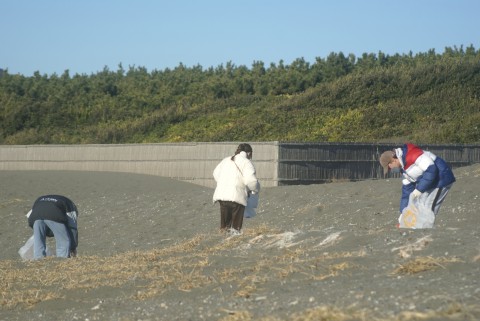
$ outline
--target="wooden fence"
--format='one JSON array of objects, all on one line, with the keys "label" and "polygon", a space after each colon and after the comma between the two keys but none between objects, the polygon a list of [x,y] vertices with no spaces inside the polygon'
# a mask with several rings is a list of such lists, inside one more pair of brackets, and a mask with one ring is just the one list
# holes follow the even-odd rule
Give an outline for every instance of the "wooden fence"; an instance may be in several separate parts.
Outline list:
[{"label": "wooden fence", "polygon": [[[278,162],[278,185],[323,183],[328,182],[346,180],[352,181],[383,178],[383,170],[378,161],[379,157],[384,151],[393,149],[400,146],[388,144],[320,143],[279,143]],[[480,162],[480,145],[420,145],[423,149],[428,150],[443,158],[454,168]]]}]

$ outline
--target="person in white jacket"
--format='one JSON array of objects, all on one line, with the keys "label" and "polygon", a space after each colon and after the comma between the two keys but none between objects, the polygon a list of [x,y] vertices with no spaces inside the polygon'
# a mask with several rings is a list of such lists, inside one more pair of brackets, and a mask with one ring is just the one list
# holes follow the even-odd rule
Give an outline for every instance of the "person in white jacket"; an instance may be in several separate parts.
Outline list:
[{"label": "person in white jacket", "polygon": [[251,160],[253,151],[249,144],[244,143],[239,145],[234,155],[224,158],[216,167],[213,172],[213,176],[217,184],[214,192],[213,199],[214,203],[218,202],[220,206],[221,221],[220,228],[225,231],[232,229],[239,233],[243,223],[244,212],[248,197],[252,193],[258,193],[260,189],[260,185],[256,175],[255,168]]}]

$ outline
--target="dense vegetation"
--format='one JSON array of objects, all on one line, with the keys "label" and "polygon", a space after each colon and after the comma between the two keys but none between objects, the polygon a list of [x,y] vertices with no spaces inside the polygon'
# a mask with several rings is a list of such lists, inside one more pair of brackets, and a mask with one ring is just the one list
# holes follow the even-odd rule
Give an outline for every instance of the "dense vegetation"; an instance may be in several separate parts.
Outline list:
[{"label": "dense vegetation", "polygon": [[126,71],[121,64],[115,72],[107,68],[95,74],[70,76],[68,69],[61,75],[41,75],[38,71],[31,76],[9,74],[7,69],[0,77],[0,144],[144,143],[198,141],[251,141],[394,142],[408,140],[420,143],[480,143],[480,51],[471,46],[465,48],[447,48],[441,55],[432,50],[425,53],[394,55],[366,53],[359,57],[335,52],[310,64],[300,57],[287,66],[283,61],[266,67],[261,61],[254,62],[251,67],[236,66],[232,62],[206,69],[199,66],[188,67],[181,64],[173,69],[147,71],[146,68],[131,66]]}]

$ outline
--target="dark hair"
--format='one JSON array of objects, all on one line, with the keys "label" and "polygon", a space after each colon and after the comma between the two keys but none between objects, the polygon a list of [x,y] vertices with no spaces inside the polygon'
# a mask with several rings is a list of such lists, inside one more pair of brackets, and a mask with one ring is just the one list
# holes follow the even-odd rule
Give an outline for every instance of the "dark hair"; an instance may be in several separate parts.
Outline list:
[{"label": "dark hair", "polygon": [[246,143],[243,143],[238,146],[236,152],[235,150],[235,154],[230,158],[233,160],[234,160],[235,156],[241,152],[243,151],[247,153],[252,153],[253,151],[251,145],[250,145]]}]

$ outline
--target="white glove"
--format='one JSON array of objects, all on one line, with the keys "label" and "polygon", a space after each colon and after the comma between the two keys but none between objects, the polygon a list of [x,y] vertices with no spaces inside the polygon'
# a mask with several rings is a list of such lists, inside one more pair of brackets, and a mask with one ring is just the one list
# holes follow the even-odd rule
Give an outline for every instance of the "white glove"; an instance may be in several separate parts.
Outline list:
[{"label": "white glove", "polygon": [[412,194],[412,198],[415,199],[419,197],[421,197],[419,196],[423,193],[416,189],[410,194]]}]

